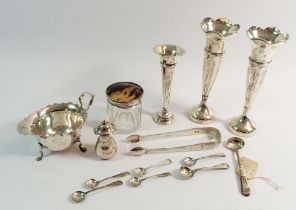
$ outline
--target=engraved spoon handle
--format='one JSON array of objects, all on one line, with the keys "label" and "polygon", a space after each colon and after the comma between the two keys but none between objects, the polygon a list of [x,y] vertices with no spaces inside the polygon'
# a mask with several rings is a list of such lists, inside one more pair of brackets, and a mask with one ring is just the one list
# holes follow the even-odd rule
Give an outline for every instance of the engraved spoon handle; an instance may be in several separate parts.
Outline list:
[{"label": "engraved spoon handle", "polygon": [[250,186],[249,188],[247,180],[245,176],[240,176],[241,190],[242,194],[245,196],[249,196],[250,194]]},{"label": "engraved spoon handle", "polygon": [[115,181],[106,185],[99,187],[96,188],[88,191],[84,193],[87,194],[94,191],[105,188],[109,187],[113,187],[122,185],[124,183],[120,180],[116,180],[118,181]]},{"label": "engraved spoon handle", "polygon": [[103,179],[98,181],[97,182],[96,180],[97,184],[101,182],[105,181],[109,179],[116,178],[125,177],[123,176],[129,175],[129,172],[124,172],[117,174]]},{"label": "engraved spoon handle", "polygon": [[228,169],[230,166],[226,163],[222,163],[220,164],[208,167],[198,168],[194,170],[195,172],[198,171],[202,171],[217,170],[221,170]]},{"label": "engraved spoon handle", "polygon": [[156,175],[149,176],[145,178],[142,179],[142,181],[146,180],[147,179],[153,178],[164,177],[171,176],[172,175],[171,172],[163,172],[165,173],[161,173]]},{"label": "engraved spoon handle", "polygon": [[172,160],[168,159],[161,161],[158,163],[150,166],[145,169],[149,169],[154,167],[157,167],[170,164],[171,162],[172,164]]},{"label": "engraved spoon handle", "polygon": [[195,159],[198,160],[208,158],[224,157],[226,157],[226,155],[225,154],[221,152],[222,153],[218,153],[211,155],[205,156],[197,158]]},{"label": "engraved spoon handle", "polygon": [[242,195],[247,196],[249,196],[251,192],[250,193],[250,188],[247,181],[246,177],[244,173],[244,171],[241,164],[240,157],[238,151],[235,152],[238,160],[239,175],[240,177],[241,191]]},{"label": "engraved spoon handle", "polygon": [[130,172],[125,171],[127,172],[124,172],[111,176],[113,178],[117,178],[124,177],[130,174],[128,173]]}]

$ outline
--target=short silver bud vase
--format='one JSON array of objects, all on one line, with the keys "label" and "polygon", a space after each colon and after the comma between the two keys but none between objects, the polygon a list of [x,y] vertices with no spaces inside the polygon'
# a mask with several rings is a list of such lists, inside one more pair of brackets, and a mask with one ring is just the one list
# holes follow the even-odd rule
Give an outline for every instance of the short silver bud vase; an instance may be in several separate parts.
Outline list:
[{"label": "short silver bud vase", "polygon": [[161,62],[160,62],[162,69],[162,75],[163,97],[163,106],[161,110],[154,115],[154,121],[158,124],[167,125],[171,124],[174,120],[174,116],[172,112],[170,111],[169,110],[169,104],[171,88],[172,81],[175,68],[176,64],[175,57],[177,56],[181,56],[185,54],[185,50],[182,48],[178,46],[169,44],[161,44],[163,45],[158,45],[155,47],[153,49],[156,54],[160,55]]}]

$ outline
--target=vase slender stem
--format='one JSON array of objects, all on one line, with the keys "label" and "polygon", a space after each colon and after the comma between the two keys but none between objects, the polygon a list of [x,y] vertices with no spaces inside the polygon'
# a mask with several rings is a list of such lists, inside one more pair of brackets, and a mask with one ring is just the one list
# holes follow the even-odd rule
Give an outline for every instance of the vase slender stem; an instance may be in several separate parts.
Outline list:
[{"label": "vase slender stem", "polygon": [[177,55],[182,56],[185,52],[185,50],[175,45],[159,45],[154,48],[154,52],[160,55],[161,60],[162,76],[162,82],[163,102],[162,109],[154,115],[153,119],[156,123],[166,125],[170,124],[174,121],[174,117],[173,113],[169,110],[170,96],[174,70],[175,70],[176,63],[175,58]]},{"label": "vase slender stem", "polygon": [[163,99],[163,110],[164,110],[168,111],[169,107],[170,98],[171,88],[171,87],[173,76],[174,71],[175,67],[175,63],[173,64],[168,65],[164,63],[162,63],[162,77]]}]

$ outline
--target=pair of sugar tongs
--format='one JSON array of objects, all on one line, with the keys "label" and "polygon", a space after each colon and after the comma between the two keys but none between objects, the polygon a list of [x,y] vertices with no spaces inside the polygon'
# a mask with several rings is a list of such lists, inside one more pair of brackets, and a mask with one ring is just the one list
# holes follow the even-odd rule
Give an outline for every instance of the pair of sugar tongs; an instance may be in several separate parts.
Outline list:
[{"label": "pair of sugar tongs", "polygon": [[135,143],[141,141],[150,139],[154,139],[166,137],[189,136],[205,134],[214,137],[213,139],[208,142],[201,143],[189,145],[173,147],[161,148],[150,148],[136,147],[132,148],[129,152],[130,155],[137,156],[145,154],[158,153],[176,152],[195,151],[213,149],[217,147],[221,142],[221,134],[219,130],[215,128],[211,127],[205,127],[203,128],[195,128],[177,131],[148,135],[143,136],[139,135],[132,135],[127,137],[126,139],[128,143]]}]

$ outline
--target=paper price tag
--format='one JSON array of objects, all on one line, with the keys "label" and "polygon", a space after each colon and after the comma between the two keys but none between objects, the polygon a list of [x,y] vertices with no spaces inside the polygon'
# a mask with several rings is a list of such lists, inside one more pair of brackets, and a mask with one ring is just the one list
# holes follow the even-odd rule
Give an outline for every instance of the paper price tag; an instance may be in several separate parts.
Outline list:
[{"label": "paper price tag", "polygon": [[[258,166],[258,162],[255,161],[247,158],[245,157],[241,157],[240,160],[242,167],[242,168],[247,179],[252,179],[256,177],[256,174]],[[236,173],[239,174],[239,170],[237,166]]]}]

